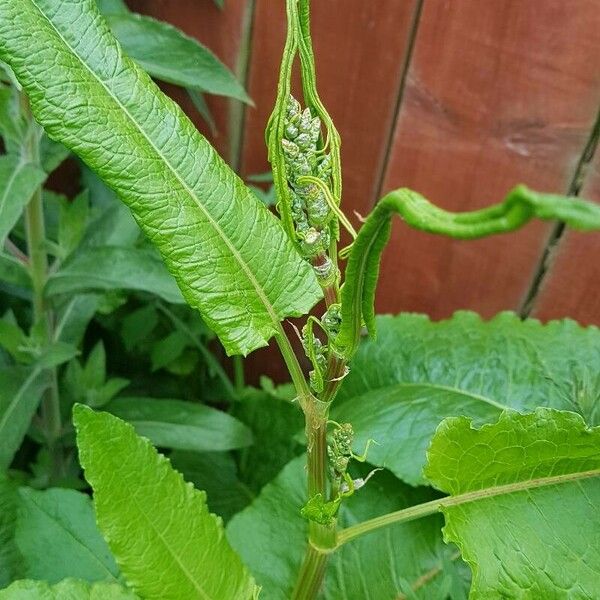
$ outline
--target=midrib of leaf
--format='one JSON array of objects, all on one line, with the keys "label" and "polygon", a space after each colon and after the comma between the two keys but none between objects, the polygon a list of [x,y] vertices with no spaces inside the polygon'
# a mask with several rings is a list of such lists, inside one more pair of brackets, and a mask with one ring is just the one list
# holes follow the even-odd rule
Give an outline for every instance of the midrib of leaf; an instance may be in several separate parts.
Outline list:
[{"label": "midrib of leaf", "polygon": [[172,557],[186,578],[191,582],[193,586],[201,595],[205,600],[216,600],[210,597],[192,575],[178,557],[176,553],[162,534],[156,527],[153,521],[149,518],[136,499],[135,495],[131,495],[131,499],[142,516],[147,523],[150,529],[155,532],[155,533],[166,550]]},{"label": "midrib of leaf", "polygon": [[555,485],[563,484],[600,476],[600,468],[592,470],[526,480],[464,493],[435,500],[383,515],[344,529],[339,532],[337,540],[337,548],[361,535],[392,524],[406,522],[425,517],[444,509],[493,497]]},{"label": "midrib of leaf", "polygon": [[168,168],[172,174],[194,201],[231,252],[257,293],[277,329],[279,328],[279,319],[263,290],[244,260],[217,223],[207,211],[195,193],[179,175],[177,171],[155,145],[124,105],[111,93],[109,88],[104,83],[79,55],[76,51],[68,42],[40,7],[35,0],[29,0],[42,16],[83,67],[100,85],[105,91],[107,95],[123,112],[135,127],[147,141],[149,145],[159,158]]},{"label": "midrib of leaf", "polygon": [[[113,581],[118,582],[118,580],[102,561],[91,551],[87,545],[86,545],[68,529],[64,527],[59,523],[64,532],[65,532],[92,557],[95,562],[97,562]],[[36,508],[50,519],[58,523],[57,519],[40,505],[36,501],[32,496],[28,496],[28,499],[34,504]]]},{"label": "midrib of leaf", "polygon": [[[7,409],[0,420],[0,433],[3,431],[10,419],[14,411],[20,402],[26,389],[30,386],[34,379],[39,375],[41,371],[39,368],[35,368],[23,383],[18,392],[14,397],[12,402],[9,404]],[[0,435],[0,439],[4,436]]]}]

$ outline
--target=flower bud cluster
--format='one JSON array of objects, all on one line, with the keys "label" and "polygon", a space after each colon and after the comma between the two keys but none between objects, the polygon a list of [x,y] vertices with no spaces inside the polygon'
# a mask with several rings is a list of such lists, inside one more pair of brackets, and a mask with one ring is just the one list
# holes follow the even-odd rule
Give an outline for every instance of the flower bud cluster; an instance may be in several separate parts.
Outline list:
[{"label": "flower bud cluster", "polygon": [[343,423],[333,431],[331,441],[328,445],[328,454],[330,462],[330,466],[334,480],[340,480],[346,472],[350,460],[352,456],[352,445],[354,438],[353,426],[349,423]]},{"label": "flower bud cluster", "polygon": [[321,129],[321,120],[317,117],[313,117],[309,108],[302,110],[299,102],[290,95],[286,110],[284,136],[281,142],[285,159],[287,179],[290,187],[291,213],[300,247],[305,257],[310,259],[326,253],[331,239],[327,224],[331,216],[331,211],[323,193],[315,184],[298,184],[298,179],[304,176],[314,176],[327,183],[331,175],[331,156],[320,151],[317,147]]}]

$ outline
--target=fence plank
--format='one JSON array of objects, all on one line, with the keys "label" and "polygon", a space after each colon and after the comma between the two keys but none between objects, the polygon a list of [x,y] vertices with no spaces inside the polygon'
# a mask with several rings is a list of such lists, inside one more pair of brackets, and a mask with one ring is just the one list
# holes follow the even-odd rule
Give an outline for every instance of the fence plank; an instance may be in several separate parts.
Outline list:
[{"label": "fence plank", "polygon": [[[600,325],[600,294],[598,288],[600,280],[600,233],[585,234],[576,232],[567,232],[559,247],[555,262],[538,297],[533,316],[545,320],[568,317],[573,318],[584,324],[593,324]],[[600,156],[598,152],[588,172],[581,196],[600,203]]]},{"label": "fence plank", "polygon": [[[213,2],[208,0],[127,0],[127,4],[133,11],[152,16],[158,19],[171,23],[189,35],[197,39],[215,53],[224,64],[234,71],[238,54],[244,10],[247,0],[227,1],[223,10],[219,10]],[[164,90],[178,102],[199,129],[211,142],[223,157],[228,159],[228,120],[230,101],[221,97],[207,96],[207,102],[215,120],[217,133],[211,132],[205,122],[199,115],[185,91],[168,84],[161,84]]]},{"label": "fence plank", "polygon": [[[525,2],[518,0],[460,0],[449,2],[425,1],[383,191],[402,186],[414,188],[445,208],[453,210],[471,210],[499,200],[519,180],[535,188],[564,193],[596,115],[600,80],[597,66],[600,62],[600,3],[596,0]],[[411,231],[396,222],[391,242],[382,264],[382,286],[378,295],[378,310],[385,312],[412,311],[427,312],[437,318],[448,316],[457,309],[468,308],[489,316],[503,309],[516,309],[525,293],[546,240],[548,227],[538,224],[511,235],[473,242],[457,242]]]}]

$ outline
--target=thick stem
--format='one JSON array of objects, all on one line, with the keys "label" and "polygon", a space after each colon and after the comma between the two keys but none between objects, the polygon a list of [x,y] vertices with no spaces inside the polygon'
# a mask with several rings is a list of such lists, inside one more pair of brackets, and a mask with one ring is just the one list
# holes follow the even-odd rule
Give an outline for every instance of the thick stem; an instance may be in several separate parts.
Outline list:
[{"label": "thick stem", "polygon": [[291,597],[294,600],[312,600],[317,597],[323,580],[326,568],[328,555],[319,551],[309,544],[307,551],[302,564],[297,582]]},{"label": "thick stem", "polygon": [[[32,285],[33,317],[34,323],[43,333],[46,343],[52,343],[53,315],[46,305],[44,297],[44,289],[48,274],[48,260],[46,250],[46,237],[41,186],[34,193],[25,210],[24,215],[29,266]],[[52,467],[50,476],[51,482],[59,478],[62,472],[62,450],[59,443],[62,429],[56,367],[49,371],[49,386],[42,399],[41,408],[42,425],[46,439],[46,445],[51,458]],[[29,161],[39,165],[39,149],[40,129],[30,116],[30,128],[28,141],[24,148],[24,154]]]}]

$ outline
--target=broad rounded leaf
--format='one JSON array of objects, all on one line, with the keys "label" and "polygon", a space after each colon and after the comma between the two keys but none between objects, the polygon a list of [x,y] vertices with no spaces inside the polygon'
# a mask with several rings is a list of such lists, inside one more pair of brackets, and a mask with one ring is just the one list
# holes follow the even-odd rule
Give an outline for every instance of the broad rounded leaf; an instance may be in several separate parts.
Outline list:
[{"label": "broad rounded leaf", "polygon": [[0,600],[138,600],[136,595],[117,584],[105,583],[96,583],[92,584],[88,582],[74,579],[66,579],[55,585],[51,585],[45,581],[23,580],[14,582],[6,589],[0,591]]},{"label": "broad rounded leaf", "polygon": [[218,334],[228,353],[247,353],[269,342],[285,317],[305,314],[323,295],[310,265],[296,252],[275,216],[263,206],[199,133],[177,105],[165,96],[137,65],[124,54],[92,0],[3,0],[0,4],[0,58],[9,63],[28,94],[34,115],[52,138],[74,151],[111,186],[128,206],[150,240],[155,243],[189,304],[199,309],[208,325]]},{"label": "broad rounded leaf", "polygon": [[429,449],[426,475],[435,486],[451,495],[442,508],[446,519],[445,538],[456,543],[473,571],[472,598],[600,598],[600,427],[588,429],[580,415],[541,408],[532,414],[524,415],[511,411],[502,414],[498,422],[477,429],[464,417],[446,419],[439,427]]},{"label": "broad rounded leaf", "polygon": [[125,578],[137,593],[147,600],[178,600],[189,597],[217,600],[252,599],[256,590],[253,580],[225,539],[221,519],[208,512],[205,492],[197,491],[176,472],[165,457],[157,453],[148,440],[137,436],[132,426],[107,413],[95,412],[81,405],[75,405],[74,416],[80,459],[88,482],[92,485],[98,524],[108,543]]},{"label": "broad rounded leaf", "polygon": [[503,313],[486,322],[472,312],[459,312],[451,319],[435,322],[422,315],[408,314],[378,317],[379,339],[364,341],[351,364],[351,371],[344,383],[334,406],[333,418],[352,422],[356,432],[356,450],[361,453],[368,439],[373,438],[378,443],[369,449],[369,462],[391,469],[397,476],[414,485],[425,483],[421,472],[426,460],[425,452],[438,425],[446,416],[469,416],[477,424],[494,422],[506,407],[528,412],[541,405],[580,411],[590,423],[594,423],[596,391],[599,383],[598,368],[600,361],[600,331],[595,327],[584,328],[570,320],[549,322],[546,326],[535,320],[523,321],[511,313]]}]

